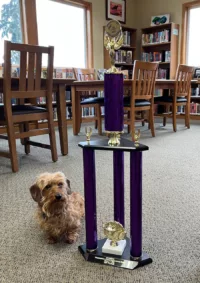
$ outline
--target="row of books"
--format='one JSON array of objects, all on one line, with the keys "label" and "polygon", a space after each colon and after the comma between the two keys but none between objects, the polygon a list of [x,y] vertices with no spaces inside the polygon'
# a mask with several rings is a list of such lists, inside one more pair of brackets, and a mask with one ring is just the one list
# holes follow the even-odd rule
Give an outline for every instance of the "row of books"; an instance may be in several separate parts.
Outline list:
[{"label": "row of books", "polygon": [[158,70],[156,78],[159,79],[169,79],[169,69],[168,68],[166,69],[158,68]]},{"label": "row of books", "polygon": [[170,31],[166,29],[162,31],[149,34],[142,34],[142,45],[149,44],[161,43],[165,42],[169,42],[170,40]]},{"label": "row of books", "polygon": [[[190,103],[190,114],[200,114],[200,104],[198,103],[192,103],[194,102]],[[178,106],[177,111],[180,113],[185,113],[185,106]]]},{"label": "row of books", "polygon": [[[54,68],[53,73],[53,78],[68,78],[75,79],[73,68]],[[20,73],[20,68],[16,66],[12,66],[11,69],[11,77],[15,78],[19,77]],[[45,68],[43,68],[41,72],[41,78],[46,78],[47,76],[47,69]],[[0,77],[3,77],[3,67],[1,67],[0,70]]]},{"label": "row of books", "polygon": [[123,63],[132,64],[133,62],[132,51],[119,50],[115,52],[115,63]]},{"label": "row of books", "polygon": [[126,46],[130,46],[131,36],[130,32],[128,31],[124,31],[123,34],[123,45]]},{"label": "row of books", "polygon": [[170,62],[171,54],[171,52],[169,51],[163,51],[161,52],[151,52],[147,53],[143,52],[141,58],[142,61],[149,62]]},{"label": "row of books", "polygon": [[[66,119],[71,119],[72,117],[72,111],[71,107],[68,107],[67,105],[66,110]],[[56,106],[54,109],[53,107],[53,118],[54,120],[58,120],[57,110]]]}]

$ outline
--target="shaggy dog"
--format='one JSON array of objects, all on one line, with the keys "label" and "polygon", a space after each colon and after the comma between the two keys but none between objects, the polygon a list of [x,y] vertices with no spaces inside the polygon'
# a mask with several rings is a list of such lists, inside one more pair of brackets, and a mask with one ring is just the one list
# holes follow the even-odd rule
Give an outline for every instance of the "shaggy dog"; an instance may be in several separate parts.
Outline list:
[{"label": "shaggy dog", "polygon": [[36,215],[38,221],[41,227],[48,234],[48,243],[54,243],[63,238],[66,242],[71,244],[75,242],[79,234],[81,225],[80,221],[84,214],[84,199],[79,193],[75,192],[71,192],[70,183],[62,172],[57,172],[55,173],[44,173],[39,176],[34,184],[30,187],[30,192],[34,201],[38,202],[38,207]]}]

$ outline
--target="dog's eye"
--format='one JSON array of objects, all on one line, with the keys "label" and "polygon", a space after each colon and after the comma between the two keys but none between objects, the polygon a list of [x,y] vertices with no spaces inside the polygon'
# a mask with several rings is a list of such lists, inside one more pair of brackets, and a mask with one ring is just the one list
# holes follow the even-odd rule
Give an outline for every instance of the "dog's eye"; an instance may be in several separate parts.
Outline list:
[{"label": "dog's eye", "polygon": [[51,188],[51,185],[49,184],[45,186],[46,191],[47,190]]},{"label": "dog's eye", "polygon": [[63,183],[61,181],[59,184],[58,182],[58,187],[62,187],[63,185]]}]

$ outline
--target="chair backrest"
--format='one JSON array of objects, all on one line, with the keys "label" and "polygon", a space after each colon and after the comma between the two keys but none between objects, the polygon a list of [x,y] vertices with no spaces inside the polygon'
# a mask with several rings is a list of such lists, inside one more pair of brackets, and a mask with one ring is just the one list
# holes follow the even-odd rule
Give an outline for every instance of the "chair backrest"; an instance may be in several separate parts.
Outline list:
[{"label": "chair backrest", "polygon": [[79,68],[74,68],[74,71],[76,80],[81,81],[89,81],[96,80],[96,73],[94,68],[83,69]]},{"label": "chair backrest", "polygon": [[[5,104],[10,104],[12,98],[20,99],[23,103],[24,99],[29,99],[35,101],[37,97],[47,97],[47,108],[52,104],[52,98],[53,76],[53,67],[54,47],[50,46],[50,47],[37,46],[25,44],[12,43],[9,41],[4,41],[4,74],[3,83],[5,98]],[[19,87],[17,87],[17,91],[11,89],[11,51],[18,51],[20,54],[19,77]],[[42,86],[41,82],[42,60],[42,54],[47,54],[48,63],[47,68],[47,74],[46,85]]]},{"label": "chair backrest", "polygon": [[155,84],[156,74],[158,67],[158,63],[143,62],[141,61],[136,60],[134,63],[132,79],[132,93],[131,97],[133,101],[133,104],[135,99],[145,99],[149,100],[154,98],[154,94]]},{"label": "chair backrest", "polygon": [[176,75],[175,96],[186,96],[190,95],[191,85],[191,81],[193,77],[194,71],[194,67],[189,66],[185,65],[179,65],[177,69]]}]

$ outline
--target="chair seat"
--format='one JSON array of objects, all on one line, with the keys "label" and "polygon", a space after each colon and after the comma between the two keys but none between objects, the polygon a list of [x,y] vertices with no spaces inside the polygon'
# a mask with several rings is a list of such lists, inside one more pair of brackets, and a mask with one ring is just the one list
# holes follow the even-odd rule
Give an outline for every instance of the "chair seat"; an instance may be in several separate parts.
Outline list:
[{"label": "chair seat", "polygon": [[[139,100],[135,100],[135,107],[142,107],[149,106],[151,105],[150,101],[141,99],[137,99]],[[130,102],[130,97],[125,97],[124,100],[124,107],[131,107]]]},{"label": "chair seat", "polygon": [[[13,105],[12,108],[13,115],[30,114],[40,113],[47,112],[47,109],[40,107],[28,105]],[[4,105],[0,105],[0,120],[5,120],[4,107]]]},{"label": "chair seat", "polygon": [[92,97],[94,98],[90,98],[84,99],[82,102],[81,100],[81,105],[94,104],[104,104],[104,97]]},{"label": "chair seat", "polygon": [[[160,97],[155,97],[154,100],[155,103],[164,102],[168,103],[172,103],[173,101],[173,97],[171,96],[158,96]],[[187,102],[187,99],[184,97],[177,97],[177,103],[186,102]]]}]

